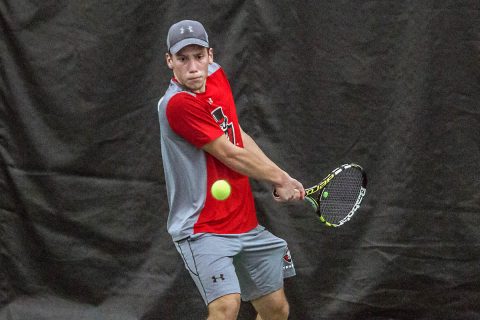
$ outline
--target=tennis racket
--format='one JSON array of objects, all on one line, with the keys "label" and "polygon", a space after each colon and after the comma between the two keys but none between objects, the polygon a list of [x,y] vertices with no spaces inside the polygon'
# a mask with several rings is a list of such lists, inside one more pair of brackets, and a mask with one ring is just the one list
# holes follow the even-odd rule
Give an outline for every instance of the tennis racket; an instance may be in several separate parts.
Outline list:
[{"label": "tennis racket", "polygon": [[349,221],[359,208],[366,193],[367,178],[366,173],[360,165],[351,163],[353,164],[345,164],[335,169],[318,184],[305,190],[305,201],[311,204],[317,214],[322,222],[331,227],[338,227]]}]

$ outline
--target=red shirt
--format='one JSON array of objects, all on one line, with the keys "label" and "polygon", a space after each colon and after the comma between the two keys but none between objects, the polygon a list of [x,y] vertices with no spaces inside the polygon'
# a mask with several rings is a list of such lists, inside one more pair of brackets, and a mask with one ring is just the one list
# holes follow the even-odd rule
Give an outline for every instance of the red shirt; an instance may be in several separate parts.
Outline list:
[{"label": "red shirt", "polygon": [[[166,116],[169,124],[174,132],[197,148],[201,148],[206,144],[224,135],[228,137],[229,141],[238,147],[243,148],[243,144],[234,101],[230,86],[223,69],[220,68],[207,77],[205,93],[194,93],[183,91],[172,96],[168,102]],[[206,168],[198,168],[198,170],[207,170],[207,186],[197,186],[205,191],[205,203],[196,222],[193,227],[195,233],[209,232],[207,233],[231,234],[244,233],[256,227],[258,223],[249,178],[234,171],[206,152],[204,152],[206,159]],[[220,201],[213,198],[210,191],[212,184],[219,179],[226,179],[231,186],[231,194],[226,200]],[[189,159],[177,159],[181,161]]]}]

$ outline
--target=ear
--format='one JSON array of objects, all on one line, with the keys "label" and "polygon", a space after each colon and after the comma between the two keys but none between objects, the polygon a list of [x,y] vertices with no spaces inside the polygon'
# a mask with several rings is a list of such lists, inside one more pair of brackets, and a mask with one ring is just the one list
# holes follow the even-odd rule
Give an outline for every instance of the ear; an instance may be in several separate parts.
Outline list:
[{"label": "ear", "polygon": [[165,59],[168,67],[170,68],[168,69],[173,69],[173,63],[172,59],[173,59],[171,54],[170,53],[166,53],[165,55]]},{"label": "ear", "polygon": [[213,62],[213,48],[208,48],[208,58],[209,64],[212,64]]}]

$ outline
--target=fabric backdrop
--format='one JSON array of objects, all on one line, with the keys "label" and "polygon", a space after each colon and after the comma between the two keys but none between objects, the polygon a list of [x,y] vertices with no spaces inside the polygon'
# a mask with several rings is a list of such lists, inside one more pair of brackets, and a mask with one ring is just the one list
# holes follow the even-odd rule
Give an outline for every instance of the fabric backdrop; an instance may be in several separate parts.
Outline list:
[{"label": "fabric backdrop", "polygon": [[[292,319],[480,319],[480,107],[480,4],[479,0],[289,1],[139,1],[52,1],[1,0],[0,5],[0,98],[0,319],[132,320],[137,319],[204,319],[205,308],[166,231],[168,208],[161,161],[156,103],[165,91],[172,73],[164,64],[165,39],[169,26],[180,19],[199,19],[208,30],[216,60],[224,67],[230,79],[242,126],[274,161],[309,187],[338,165],[349,162],[362,164],[370,180],[364,205],[350,223],[336,230],[322,226],[304,203],[280,204],[273,201],[268,184],[252,180],[260,222],[288,241],[298,274],[285,283]],[[254,311],[249,304],[242,304],[239,319],[254,319]]]}]

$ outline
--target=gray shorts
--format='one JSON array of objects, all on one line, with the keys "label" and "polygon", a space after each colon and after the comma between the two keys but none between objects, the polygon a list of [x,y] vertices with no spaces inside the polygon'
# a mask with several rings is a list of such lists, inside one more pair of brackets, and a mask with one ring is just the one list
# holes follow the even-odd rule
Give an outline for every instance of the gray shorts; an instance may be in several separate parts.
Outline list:
[{"label": "gray shorts", "polygon": [[184,261],[185,265],[207,305],[214,300],[227,294],[240,293],[242,300],[247,301],[253,300],[278,290],[283,287],[283,279],[295,275],[295,269],[286,242],[282,239],[275,236],[261,226],[257,226],[256,228],[247,233],[226,235],[220,234],[199,234],[175,243],[177,249]]}]

